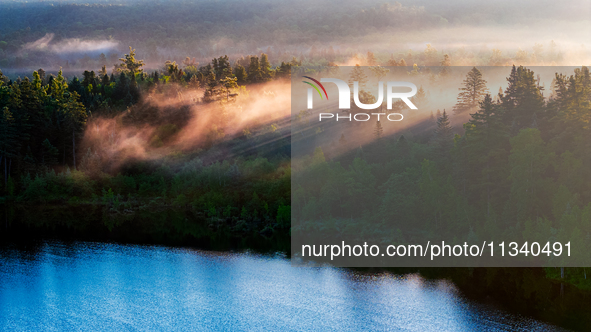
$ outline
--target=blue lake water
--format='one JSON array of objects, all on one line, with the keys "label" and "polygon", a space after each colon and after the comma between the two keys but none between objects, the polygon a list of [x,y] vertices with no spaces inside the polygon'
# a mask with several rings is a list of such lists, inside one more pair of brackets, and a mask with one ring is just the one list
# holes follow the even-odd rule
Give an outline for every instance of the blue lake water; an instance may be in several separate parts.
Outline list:
[{"label": "blue lake water", "polygon": [[162,247],[79,242],[75,243],[44,242],[40,246],[26,250],[7,247],[0,249],[0,330],[47,331],[329,331],[375,331],[515,331],[549,331],[557,328],[537,321],[511,314],[488,305],[474,303],[464,299],[449,281],[427,281],[416,275],[368,274],[330,267],[293,267],[288,259],[244,253],[224,253]]}]

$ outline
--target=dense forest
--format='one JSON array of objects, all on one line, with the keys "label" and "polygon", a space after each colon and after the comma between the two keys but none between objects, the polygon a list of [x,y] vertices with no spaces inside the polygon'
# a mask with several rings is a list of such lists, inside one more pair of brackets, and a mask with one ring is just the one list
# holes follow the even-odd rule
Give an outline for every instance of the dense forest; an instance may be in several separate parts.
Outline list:
[{"label": "dense forest", "polygon": [[[211,64],[197,68],[188,62],[181,70],[175,62],[166,62],[167,71],[142,72],[143,61],[136,59],[132,48],[122,59],[116,73],[108,75],[104,67],[102,72],[85,71],[81,80],[76,77],[68,80],[59,72],[57,76],[47,75],[41,69],[32,73],[32,79],[0,80],[0,102],[3,113],[1,121],[1,158],[4,175],[2,185],[5,202],[40,202],[50,204],[81,204],[102,205],[112,214],[123,214],[158,206],[191,207],[202,212],[212,221],[231,219],[235,228],[241,229],[255,225],[258,230],[288,227],[290,215],[289,136],[280,123],[251,123],[233,135],[229,130],[231,113],[237,111],[235,106],[249,102],[248,92],[236,82],[255,85],[274,80],[280,81],[290,77],[290,63],[271,69],[265,54],[250,58],[247,71],[239,62],[232,68],[226,56],[214,59]],[[154,158],[127,156],[125,152],[139,150],[141,143],[114,155],[111,148],[121,146],[126,139],[125,128],[138,128],[144,131],[147,125],[153,129],[146,133],[144,148],[153,152]],[[169,146],[193,117],[209,123],[202,138],[188,149],[174,149]],[[203,111],[196,113],[190,107],[212,107],[218,117],[209,121]],[[201,96],[183,101],[182,92],[199,91]],[[111,119],[116,128],[99,128],[100,119]],[[174,107],[160,106],[155,100],[182,101]]]},{"label": "dense forest", "polygon": [[[292,160],[294,193],[292,197],[292,232],[302,232],[309,243],[339,243],[343,239],[372,241],[376,243],[426,243],[428,239],[462,240],[470,242],[486,240],[505,241],[571,241],[581,264],[588,261],[588,247],[591,223],[591,127],[591,78],[588,67],[576,68],[572,74],[556,74],[548,92],[539,83],[536,73],[524,67],[513,66],[508,72],[506,89],[492,96],[480,70],[474,67],[467,72],[453,109],[448,111],[438,111],[428,119],[390,136],[385,136],[381,121],[372,120],[330,133],[336,122],[323,125],[299,126],[291,149],[307,145],[310,155]],[[588,285],[586,269],[581,269],[569,276],[578,283]],[[361,131],[374,134],[373,142],[359,146]],[[354,69],[350,77],[367,81],[371,73],[362,76]],[[451,121],[470,114],[467,123],[451,125]],[[323,147],[314,147],[305,141],[312,137]]]},{"label": "dense forest", "polygon": [[[493,97],[487,91],[487,83],[476,66],[467,72],[453,110],[434,113],[429,119],[405,129],[402,135],[385,135],[379,122],[357,128],[373,134],[373,141],[356,148],[347,146],[355,137],[345,136],[325,149],[318,148],[303,160],[293,160],[295,171],[312,173],[316,192],[297,190],[291,199],[290,126],[283,122],[301,123],[301,114],[274,121],[262,119],[234,131],[228,119],[209,122],[205,116],[190,110],[211,107],[217,116],[230,114],[261,92],[256,87],[283,82],[301,65],[297,61],[272,68],[264,54],[230,64],[226,56],[213,59],[209,65],[193,68],[190,58],[183,66],[169,61],[164,69],[147,73],[131,48],[111,75],[86,71],[82,78],[45,74],[42,70],[13,81],[3,77],[0,89],[3,114],[1,126],[2,200],[9,224],[26,221],[25,233],[33,235],[36,228],[49,232],[75,233],[75,238],[82,238],[80,230],[110,237],[89,220],[96,217],[109,232],[133,234],[118,240],[151,241],[188,245],[204,245],[223,249],[218,242],[231,243],[241,237],[242,247],[289,250],[279,238],[288,234],[291,220],[296,233],[304,220],[311,220],[319,235],[353,216],[429,224],[437,231],[437,225],[450,220],[471,240],[494,234],[512,238],[538,236],[551,239],[577,236],[587,240],[590,219],[589,158],[590,77],[588,67],[577,68],[571,75],[557,74],[547,99],[533,71],[523,67],[508,68],[508,89]],[[585,267],[564,269],[546,268],[541,276],[538,269],[421,269],[427,276],[451,278],[470,294],[490,293],[500,300],[515,298],[516,309],[535,315],[545,311],[553,294],[547,279],[563,280],[587,291],[590,287]],[[109,147],[120,145],[127,129],[153,127],[142,139],[150,159],[120,150],[114,159]],[[192,117],[209,124],[205,135],[189,148],[176,149],[174,143]],[[552,309],[555,319],[576,328],[588,323],[568,317],[578,310],[570,304]],[[469,114],[469,120],[462,126],[451,126],[450,119]],[[317,202],[333,201],[332,209],[318,210]],[[569,301],[580,301],[581,294],[568,288]],[[109,128],[99,125],[106,119],[114,120]],[[476,280],[487,285],[481,288],[470,287]],[[544,288],[531,293],[526,284]],[[366,201],[351,201],[359,197],[359,190]]]},{"label": "dense forest", "polygon": [[[572,75],[556,74],[549,98],[545,97],[534,72],[526,68],[512,66],[506,90],[492,97],[479,70],[475,67],[467,73],[452,116],[471,115],[460,131],[450,125],[450,114],[438,112],[405,133],[409,136],[384,137],[379,121],[363,130],[374,132],[375,140],[363,148],[347,148],[347,137],[342,136],[335,149],[343,151],[328,160],[320,147],[306,161],[294,160],[296,169],[301,172],[301,163],[315,185],[311,192],[301,188],[294,192],[294,203],[290,198],[290,157],[289,128],[279,120],[272,123],[261,121],[232,130],[228,120],[237,105],[251,98],[249,90],[268,83],[289,80],[292,67],[297,68],[302,64],[296,60],[273,67],[265,53],[232,62],[225,56],[214,58],[207,66],[199,66],[188,58],[180,65],[167,61],[163,69],[147,73],[131,47],[109,76],[105,67],[100,72],[84,71],[82,78],[47,75],[41,68],[29,77],[12,81],[3,76],[1,88],[3,193],[5,201],[103,205],[111,214],[123,214],[158,206],[190,207],[211,220],[227,220],[232,227],[274,233],[286,230],[293,203],[295,220],[313,220],[314,227],[330,229],[354,216],[370,221],[391,220],[439,232],[443,224],[455,225],[457,236],[474,240],[490,235],[500,239],[554,239],[586,243],[590,219],[589,156],[590,78],[587,66],[577,69]],[[170,148],[192,117],[205,117],[189,110],[194,105],[212,105],[218,115],[195,144],[183,149]],[[152,153],[152,158],[125,155],[126,150],[119,150],[115,156],[105,143],[121,145],[122,129],[151,126],[142,147]],[[154,100],[183,100],[190,91],[198,94],[174,107],[159,104]],[[116,119],[111,129],[99,127],[100,119]],[[575,283],[584,283],[587,274],[572,274]],[[318,202],[329,202],[331,207],[318,209]],[[399,232],[388,241],[403,241]],[[369,52],[365,61],[371,61],[373,54]]]},{"label": "dense forest", "polygon": [[[296,10],[277,1],[235,1],[221,7],[217,1],[150,1],[138,6],[135,1],[62,1],[30,3],[9,0],[0,4],[0,201],[7,230],[21,223],[24,235],[69,233],[75,239],[100,239],[196,246],[219,249],[253,249],[288,252],[291,232],[371,237],[377,234],[353,227],[359,221],[390,227],[389,221],[414,226],[379,235],[383,241],[407,241],[440,233],[446,225],[454,225],[457,239],[569,241],[587,246],[591,238],[591,80],[588,66],[555,75],[552,86],[541,86],[531,65],[588,65],[590,52],[580,38],[589,13],[568,2],[558,8],[549,2],[536,2],[536,16],[490,4],[486,15],[465,1],[401,3],[336,1],[321,5],[311,1],[300,1]],[[394,67],[411,76],[437,77],[427,66],[439,66],[437,70],[458,66],[477,66],[463,73],[463,85],[451,87],[458,103],[445,110],[432,100],[426,116],[399,130],[387,133],[380,122],[369,122],[354,129],[372,140],[360,142],[355,134],[340,134],[312,147],[303,157],[293,158],[292,131],[311,115],[305,111],[288,110],[291,73],[313,75],[356,64],[373,68]],[[560,282],[571,284],[572,304],[559,306],[556,311],[568,316],[591,289],[586,267],[562,268],[558,261],[550,268],[420,269],[426,276],[450,278],[466,289],[496,297],[521,296],[520,310],[546,312],[552,288]],[[506,66],[506,88],[498,92],[478,70],[483,66]],[[319,137],[332,132],[329,126],[302,129],[302,137]],[[358,73],[354,80],[373,78],[376,72]],[[375,102],[373,94],[362,90],[364,102]],[[430,91],[421,90],[417,98],[429,98]],[[562,26],[571,34],[552,34]],[[303,184],[292,191],[292,180]],[[506,31],[503,38],[490,32]]]}]

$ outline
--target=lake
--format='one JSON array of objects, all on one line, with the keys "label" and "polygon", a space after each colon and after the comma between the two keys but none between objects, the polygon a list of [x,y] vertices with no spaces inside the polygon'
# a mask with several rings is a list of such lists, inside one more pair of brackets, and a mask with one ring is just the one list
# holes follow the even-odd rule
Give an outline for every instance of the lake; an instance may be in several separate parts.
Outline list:
[{"label": "lake", "polygon": [[465,299],[450,281],[427,281],[417,275],[371,274],[330,267],[297,267],[284,257],[245,253],[214,252],[158,246],[126,245],[110,243],[44,241],[32,246],[5,246],[0,249],[0,330],[55,331],[75,330],[160,331],[313,331],[380,330],[403,331],[453,331],[482,330],[495,331],[532,330],[545,331],[558,329],[550,325],[503,311],[489,304],[478,304]]}]

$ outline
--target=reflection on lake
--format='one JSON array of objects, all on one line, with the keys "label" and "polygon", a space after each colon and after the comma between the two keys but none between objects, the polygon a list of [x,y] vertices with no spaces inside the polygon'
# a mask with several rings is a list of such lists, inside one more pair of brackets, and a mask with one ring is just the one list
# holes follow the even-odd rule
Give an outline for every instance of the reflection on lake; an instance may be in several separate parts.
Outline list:
[{"label": "reflection on lake", "polygon": [[530,330],[548,331],[554,327],[532,320],[512,315],[488,305],[476,304],[462,298],[452,283],[445,281],[426,281],[416,275],[366,274],[329,267],[293,267],[288,259],[250,254],[220,253],[162,247],[80,242],[72,243],[45,242],[33,248],[4,247],[0,249],[0,330],[78,330],[219,331],[286,331],[337,330],[450,331],[480,330],[497,331]]}]

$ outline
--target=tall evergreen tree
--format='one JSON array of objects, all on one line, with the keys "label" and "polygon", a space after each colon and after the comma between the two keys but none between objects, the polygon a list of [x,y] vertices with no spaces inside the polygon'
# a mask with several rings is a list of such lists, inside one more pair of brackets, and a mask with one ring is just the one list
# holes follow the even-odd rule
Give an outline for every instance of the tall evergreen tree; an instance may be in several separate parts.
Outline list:
[{"label": "tall evergreen tree", "polygon": [[142,68],[144,65],[144,60],[136,60],[135,55],[136,57],[135,50],[129,45],[129,54],[125,54],[124,57],[119,59],[121,63],[115,68],[120,71],[129,73],[131,77],[136,75],[135,74],[142,72],[141,66]]},{"label": "tall evergreen tree", "polygon": [[[466,174],[468,178],[468,183],[472,185],[470,189],[474,194],[470,197],[479,198],[486,203],[487,216],[491,216],[494,210],[498,211],[503,200],[502,193],[508,176],[506,167],[508,158],[509,138],[507,129],[503,122],[504,109],[493,102],[491,97],[488,93],[480,104],[480,108],[464,126],[466,139],[464,147],[467,151],[464,155],[469,159],[464,161],[470,165]],[[470,156],[480,156],[474,159]]]},{"label": "tall evergreen tree", "polygon": [[543,114],[545,103],[542,93],[543,87],[540,86],[534,75],[534,72],[522,66],[517,68],[513,66],[510,76],[507,78],[508,86],[503,96],[501,96],[501,101],[504,108],[506,110],[504,119],[506,124],[512,127],[512,131],[515,135],[519,130],[530,126],[536,113]]},{"label": "tall evergreen tree", "polygon": [[247,82],[248,78],[246,71],[246,69],[239,63],[237,63],[234,69],[234,73],[237,79],[237,83],[240,84],[244,84]]},{"label": "tall evergreen tree", "polygon": [[478,107],[479,103],[483,100],[488,91],[486,84],[487,83],[482,77],[482,73],[474,66],[468,73],[463,83],[463,87],[459,88],[460,92],[457,98],[457,102],[453,109],[454,114],[460,114],[475,111]]},{"label": "tall evergreen tree", "polygon": [[268,59],[268,58],[267,54],[263,53],[262,52],[260,62],[261,74],[262,78],[264,81],[268,81],[272,79],[274,74],[273,70],[271,69],[271,65]]},{"label": "tall evergreen tree", "polygon": [[448,116],[445,110],[444,110],[441,117],[437,119],[437,124],[434,135],[433,142],[434,145],[436,158],[442,161],[442,165],[447,165],[449,160],[449,154],[453,146],[453,140],[454,136],[452,127]]},{"label": "tall evergreen tree", "polygon": [[253,83],[257,83],[262,81],[262,75],[261,66],[259,62],[259,58],[256,56],[251,56],[250,59],[250,63],[248,67],[248,80]]},{"label": "tall evergreen tree", "polygon": [[230,64],[229,57],[225,55],[218,58],[214,58],[212,61],[212,66],[215,73],[217,79],[219,80],[228,77],[232,75],[232,68]]},{"label": "tall evergreen tree", "polygon": [[72,92],[68,97],[68,98],[60,103],[59,108],[60,113],[62,113],[64,121],[64,129],[71,132],[72,144],[72,156],[73,168],[76,169],[76,134],[81,131],[86,123],[88,116],[86,109],[83,104],[78,101],[79,96],[76,92]]}]

